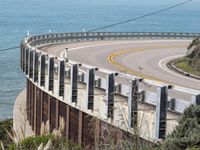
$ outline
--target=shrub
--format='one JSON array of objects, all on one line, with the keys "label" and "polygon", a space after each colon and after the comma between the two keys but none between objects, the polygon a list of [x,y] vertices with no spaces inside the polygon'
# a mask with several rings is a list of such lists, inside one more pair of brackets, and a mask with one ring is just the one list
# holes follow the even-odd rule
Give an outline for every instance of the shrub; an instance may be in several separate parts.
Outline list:
[{"label": "shrub", "polygon": [[[4,120],[0,122],[0,140],[3,144],[4,142],[4,146],[6,149],[11,142],[12,144],[12,141],[6,131],[7,130],[9,132],[11,132],[13,121],[12,119],[6,119],[8,120]],[[0,148],[1,150],[1,145]]]},{"label": "shrub", "polygon": [[163,148],[167,150],[172,150],[170,149],[177,150],[189,149],[189,150],[193,149],[197,150],[196,148],[200,147],[200,107],[199,105],[193,106],[195,105],[192,105],[184,111],[183,116],[179,122],[179,124],[176,128],[166,139],[163,144]]},{"label": "shrub", "polygon": [[[48,147],[49,150],[61,150],[70,149],[77,150],[81,150],[81,147],[79,145],[75,144],[70,141],[67,141],[66,138],[62,137],[56,137],[55,135],[49,134],[47,135],[43,135],[35,137],[30,137],[26,138],[19,143],[17,144],[11,144],[9,148],[9,150],[23,150],[32,149],[30,150],[38,149],[39,146],[40,148],[42,143],[43,146],[42,147]],[[47,146],[48,145],[50,146]]]}]

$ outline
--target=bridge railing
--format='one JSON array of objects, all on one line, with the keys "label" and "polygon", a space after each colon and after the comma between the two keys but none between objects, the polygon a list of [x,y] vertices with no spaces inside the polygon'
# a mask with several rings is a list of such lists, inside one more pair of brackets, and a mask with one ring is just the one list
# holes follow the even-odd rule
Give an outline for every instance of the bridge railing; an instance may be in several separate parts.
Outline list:
[{"label": "bridge railing", "polygon": [[[96,109],[101,109],[101,118],[112,118],[114,117],[113,113],[115,112],[114,107],[116,102],[114,100],[116,94],[127,98],[128,104],[128,110],[126,118],[128,118],[128,127],[133,128],[135,119],[137,119],[133,112],[138,111],[137,100],[143,103],[156,107],[156,116],[155,127],[156,138],[161,138],[166,133],[161,131],[166,129],[166,125],[163,125],[163,119],[166,124],[166,119],[167,110],[176,113],[182,113],[186,107],[187,107],[191,104],[195,104],[199,103],[200,95],[199,97],[200,92],[195,90],[182,87],[174,87],[173,90],[181,92],[185,92],[192,96],[186,101],[177,97],[172,97],[168,96],[168,85],[166,84],[145,79],[141,80],[143,82],[155,86],[158,90],[153,92],[152,91],[137,89],[140,83],[136,83],[141,79],[138,77],[118,72],[118,73],[108,70],[102,68],[98,68],[81,63],[81,67],[85,70],[80,70],[80,63],[70,60],[66,62],[65,58],[60,58],[41,51],[35,46],[41,46],[51,44],[100,40],[117,40],[150,39],[193,39],[199,37],[200,33],[172,33],[134,32],[118,32],[114,33],[108,32],[92,32],[90,33],[83,32],[79,33],[53,33],[28,37],[21,43],[21,68],[28,78],[40,88],[58,99],[76,107],[78,107],[73,103],[83,103],[84,111],[88,111],[88,109],[93,109],[95,94],[93,89],[100,89],[104,92],[100,94],[105,97],[105,102],[103,101],[101,107],[99,104]],[[86,92],[85,99],[80,102],[77,98],[77,94],[81,89],[78,88],[77,82],[86,85],[85,94]],[[116,76],[131,79],[131,85],[115,82]],[[97,75],[95,70],[106,74],[106,78]],[[140,93],[140,98],[136,98],[136,94]],[[66,98],[66,89],[69,90]],[[79,98],[83,100],[83,97]]]},{"label": "bridge railing", "polygon": [[142,39],[192,39],[196,38],[200,36],[200,33],[183,33],[163,32],[164,33],[156,32],[88,32],[90,33],[84,32],[78,32],[76,33],[50,33],[48,34],[31,36],[28,40],[27,42],[31,44],[33,46],[41,45],[42,44],[59,43],[68,42],[79,41],[106,40],[123,40]]}]

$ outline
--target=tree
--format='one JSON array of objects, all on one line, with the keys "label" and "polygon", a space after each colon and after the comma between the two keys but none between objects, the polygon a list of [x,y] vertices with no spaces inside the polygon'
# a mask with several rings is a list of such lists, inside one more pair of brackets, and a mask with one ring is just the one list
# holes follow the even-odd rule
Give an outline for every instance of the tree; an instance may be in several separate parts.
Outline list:
[{"label": "tree", "polygon": [[163,149],[169,150],[173,149],[174,150],[192,149],[197,150],[199,149],[200,150],[200,107],[199,105],[193,106],[195,105],[192,105],[186,109],[183,114],[183,116],[179,122],[179,124],[176,128],[166,139],[163,144]]}]

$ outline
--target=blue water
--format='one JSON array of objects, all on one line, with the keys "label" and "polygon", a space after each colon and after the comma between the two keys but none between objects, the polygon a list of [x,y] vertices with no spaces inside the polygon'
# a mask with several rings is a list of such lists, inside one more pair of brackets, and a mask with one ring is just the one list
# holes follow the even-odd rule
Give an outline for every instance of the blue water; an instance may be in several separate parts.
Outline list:
[{"label": "blue water", "polygon": [[[0,0],[0,49],[11,47],[18,46],[20,41],[26,34],[27,30],[29,30],[31,34],[46,33],[50,30],[53,32],[70,32],[88,30],[139,16],[170,6],[183,1],[183,0],[127,0],[79,0],[75,1],[71,0],[26,0]],[[105,29],[102,31],[157,31],[188,32],[200,32],[200,0],[193,0],[192,2],[180,7],[146,18],[133,22],[111,28]],[[25,77],[22,73],[19,67],[19,49],[8,51],[0,52],[0,119],[12,117],[12,111],[14,102],[17,95],[25,86]]]}]

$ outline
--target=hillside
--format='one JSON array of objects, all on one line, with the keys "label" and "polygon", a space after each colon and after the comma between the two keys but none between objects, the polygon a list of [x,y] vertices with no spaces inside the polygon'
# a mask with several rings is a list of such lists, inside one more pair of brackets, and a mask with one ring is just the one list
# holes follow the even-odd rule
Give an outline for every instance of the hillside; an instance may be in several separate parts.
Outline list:
[{"label": "hillside", "polygon": [[191,44],[188,46],[188,50],[186,58],[190,59],[189,60],[188,65],[195,69],[197,72],[200,72],[200,38],[196,38],[198,39],[193,40]]},{"label": "hillside", "polygon": [[170,63],[172,63],[178,68],[186,72],[196,75],[200,76],[200,38],[197,38],[192,41],[188,47],[188,49],[185,57],[174,60]]}]

